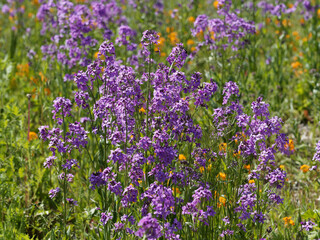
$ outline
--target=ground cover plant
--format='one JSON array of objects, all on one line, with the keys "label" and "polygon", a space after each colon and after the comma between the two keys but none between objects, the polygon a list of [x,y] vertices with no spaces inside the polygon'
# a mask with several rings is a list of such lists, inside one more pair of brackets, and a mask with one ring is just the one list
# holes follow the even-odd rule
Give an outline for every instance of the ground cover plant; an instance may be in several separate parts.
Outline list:
[{"label": "ground cover plant", "polygon": [[227,0],[209,1],[59,0],[1,0],[0,53],[1,57],[0,162],[1,220],[0,239],[320,239],[319,188],[320,135],[319,130],[320,4],[316,1],[301,0],[235,1]]}]

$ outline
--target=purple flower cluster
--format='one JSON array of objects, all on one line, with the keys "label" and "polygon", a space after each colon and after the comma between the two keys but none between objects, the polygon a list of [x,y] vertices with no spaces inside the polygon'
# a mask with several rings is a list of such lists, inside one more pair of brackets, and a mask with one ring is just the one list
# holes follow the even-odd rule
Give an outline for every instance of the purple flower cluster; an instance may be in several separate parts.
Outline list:
[{"label": "purple flower cluster", "polygon": [[[203,130],[191,113],[205,111],[218,89],[217,85],[212,79],[207,83],[198,71],[190,76],[181,71],[187,56],[182,44],[174,47],[165,64],[152,65],[154,61],[148,61],[150,71],[139,76],[134,69],[117,60],[116,50],[112,42],[106,40],[99,48],[100,56],[88,65],[85,71],[79,71],[73,80],[78,89],[74,96],[75,105],[70,99],[58,98],[54,101],[54,118],[62,128],[39,127],[39,136],[48,143],[53,156],[47,158],[44,167],[49,168],[53,165],[61,166],[60,180],[65,183],[73,181],[73,172],[79,165],[76,157],[66,156],[85,148],[94,168],[89,177],[91,191],[95,190],[102,200],[100,222],[110,229],[114,238],[123,232],[140,238],[155,239],[162,237],[166,239],[180,239],[185,220],[190,222],[190,231],[210,226],[214,218],[222,220],[220,208],[225,207],[227,192],[232,188],[233,199],[228,200],[228,213],[224,217],[219,232],[220,236],[231,236],[236,232],[229,227],[237,223],[237,230],[245,231],[248,221],[263,225],[267,217],[266,211],[275,204],[283,203],[278,190],[284,186],[286,173],[276,166],[275,156],[277,152],[285,153],[288,140],[284,134],[280,133],[282,122],[280,118],[270,116],[269,105],[260,97],[251,104],[251,113],[245,112],[239,100],[240,95],[238,85],[233,82],[227,82],[222,90],[221,105],[212,110],[212,118],[208,115],[214,130],[208,134],[208,142],[203,141]],[[142,39],[142,46],[146,57],[151,58],[151,52],[159,37],[155,31],[144,31]],[[119,34],[118,45],[130,45],[133,32],[123,25]],[[239,180],[232,179],[238,172],[243,173],[243,164],[251,164],[250,174],[239,174]],[[73,106],[82,108],[79,116],[73,113]],[[75,120],[76,116],[85,119],[86,125]],[[57,194],[58,190],[50,190],[50,198]],[[227,143],[220,144],[222,140],[235,143],[227,147]],[[63,157],[62,163],[58,164],[58,153]],[[261,185],[267,186],[260,195]],[[255,180],[255,183],[246,184],[247,180]],[[114,206],[121,206],[115,213]],[[106,202],[112,202],[113,206],[107,206]],[[230,149],[235,150],[230,155]]]},{"label": "purple flower cluster", "polygon": [[[71,68],[77,65],[86,66],[91,62],[92,49],[97,45],[98,40],[94,38],[92,32],[96,30],[103,31],[103,38],[110,39],[113,34],[111,27],[113,25],[119,26],[128,22],[122,14],[122,10],[116,1],[112,0],[91,1],[83,4],[76,4],[71,1],[65,0],[58,0],[54,1],[42,0],[36,17],[42,22],[42,27],[41,34],[50,36],[48,43],[42,46],[41,49],[45,58],[55,59],[62,64]],[[135,35],[122,27],[119,30],[122,40],[129,34]],[[70,78],[72,76],[66,75],[66,78]],[[130,45],[131,48],[135,45]],[[124,41],[121,42],[126,45]]]},{"label": "purple flower cluster", "polygon": [[304,221],[302,222],[301,223],[301,227],[305,230],[309,232],[309,231],[313,230],[313,227],[317,225],[311,221]]},{"label": "purple flower cluster", "polygon": [[235,13],[230,12],[230,7],[231,1],[219,1],[219,5],[224,6],[218,10],[218,14],[224,18],[222,19],[218,18],[212,19],[205,15],[199,15],[196,19],[194,23],[194,29],[191,30],[193,36],[200,34],[204,34],[203,37],[204,37],[203,42],[200,42],[197,47],[195,52],[199,51],[204,45],[208,46],[210,50],[215,49],[221,48],[225,50],[230,46],[234,52],[244,47],[248,44],[248,39],[250,35],[254,34],[256,30],[253,22],[247,21],[240,17]]},{"label": "purple flower cluster", "polygon": [[274,16],[281,17],[282,14],[291,14],[299,9],[301,9],[300,14],[305,16],[303,17],[307,20],[311,18],[316,9],[316,6],[313,6],[309,0],[296,0],[292,6],[287,6],[283,3],[279,3],[278,1],[274,2],[275,1],[261,1],[257,3],[257,7],[261,9],[263,9],[262,10],[264,14],[268,13]]}]

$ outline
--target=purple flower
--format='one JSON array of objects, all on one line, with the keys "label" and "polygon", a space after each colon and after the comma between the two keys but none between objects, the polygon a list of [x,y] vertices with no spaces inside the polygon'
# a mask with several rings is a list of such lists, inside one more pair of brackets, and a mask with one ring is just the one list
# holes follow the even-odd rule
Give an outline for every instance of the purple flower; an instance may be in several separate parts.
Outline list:
[{"label": "purple flower", "polygon": [[125,46],[126,46],[128,51],[132,51],[136,49],[137,45],[137,44],[133,42],[135,38],[136,34],[137,33],[128,26],[122,25],[121,27],[120,25],[118,32],[119,32],[119,36],[116,40],[115,42],[120,46],[124,45]]},{"label": "purple flower", "polygon": [[218,88],[216,83],[212,81],[212,78],[210,83],[204,82],[202,87],[198,90],[198,92],[194,94],[195,102],[194,104],[198,107],[200,106],[204,106],[207,107],[206,103],[204,102],[208,102],[216,91],[217,91],[217,87]]},{"label": "purple flower", "polygon": [[63,97],[59,97],[54,100],[53,105],[54,109],[52,111],[53,115],[53,119],[57,119],[58,120],[58,124],[61,125],[62,123],[62,119],[56,117],[57,114],[61,115],[63,117],[71,116],[71,112],[72,104],[70,100]]},{"label": "purple flower", "polygon": [[256,100],[258,101],[252,102],[252,103],[251,107],[253,112],[254,113],[256,118],[259,116],[269,117],[270,114],[268,109],[270,105],[262,101],[263,99],[264,98],[260,97]]},{"label": "purple flower", "polygon": [[228,101],[231,96],[234,95],[239,96],[239,89],[236,83],[231,81],[230,81],[226,83],[223,90],[224,97],[223,98],[223,105],[227,104]]},{"label": "purple flower", "polygon": [[184,64],[187,57],[187,53],[183,46],[183,44],[179,43],[178,43],[176,47],[173,48],[167,59],[170,65],[174,65],[178,67],[179,68],[183,67]]},{"label": "purple flower", "polygon": [[117,232],[122,230],[124,227],[126,225],[120,222],[118,222],[114,224],[114,226],[113,231]]},{"label": "purple flower", "polygon": [[63,168],[70,170],[71,168],[76,166],[76,167],[80,168],[76,159],[67,159],[65,164],[62,165]]},{"label": "purple flower", "polygon": [[123,191],[122,195],[123,197],[121,201],[123,207],[127,207],[132,203],[133,203],[137,201],[138,191],[131,185],[130,185]]},{"label": "purple flower", "polygon": [[228,230],[224,230],[220,235],[220,237],[224,237],[229,235],[233,235],[234,233],[234,231],[232,230],[226,229]]},{"label": "purple flower", "polygon": [[157,239],[163,235],[161,231],[161,227],[157,219],[153,218],[151,214],[149,213],[148,215],[144,217],[139,221],[138,226],[140,227],[138,231],[136,231],[135,235],[142,238],[143,237],[145,236],[148,239]]},{"label": "purple flower", "polygon": [[55,197],[56,196],[59,191],[60,193],[60,188],[58,187],[54,189],[51,189],[49,192],[49,196],[51,199]]},{"label": "purple flower", "polygon": [[146,151],[150,148],[152,142],[151,141],[149,137],[145,136],[146,137],[142,137],[137,145],[137,146]]},{"label": "purple flower", "polygon": [[316,146],[316,153],[314,155],[312,160],[317,161],[319,161],[320,163],[320,142],[319,140]]},{"label": "purple flower", "polygon": [[49,126],[42,126],[40,127],[39,128],[39,134],[40,138],[44,141],[48,140],[50,136],[49,133]]},{"label": "purple flower", "polygon": [[113,218],[111,213],[107,212],[102,212],[101,215],[100,221],[101,221],[103,225],[107,224],[107,222]]},{"label": "purple flower", "polygon": [[66,198],[66,200],[67,200],[69,204],[76,206],[78,206],[78,202],[75,200],[71,198]]},{"label": "purple flower", "polygon": [[194,26],[195,28],[192,33],[193,33],[193,36],[197,36],[195,35],[201,31],[205,31],[208,25],[208,16],[204,15],[199,15],[198,17],[197,15],[196,21],[195,19]]},{"label": "purple flower", "polygon": [[147,30],[143,32],[143,35],[141,41],[142,45],[145,46],[145,47],[151,45],[149,44],[155,45],[157,44],[159,37],[158,33],[156,31],[152,30]]},{"label": "purple flower", "polygon": [[48,156],[50,157],[46,158],[46,160],[43,165],[44,165],[45,168],[51,168],[51,167],[54,163],[54,162],[57,158],[54,156]]},{"label": "purple flower", "polygon": [[318,224],[316,224],[311,221],[303,221],[302,223],[301,221],[302,228],[307,231],[309,231],[313,230],[313,227],[317,225]]}]

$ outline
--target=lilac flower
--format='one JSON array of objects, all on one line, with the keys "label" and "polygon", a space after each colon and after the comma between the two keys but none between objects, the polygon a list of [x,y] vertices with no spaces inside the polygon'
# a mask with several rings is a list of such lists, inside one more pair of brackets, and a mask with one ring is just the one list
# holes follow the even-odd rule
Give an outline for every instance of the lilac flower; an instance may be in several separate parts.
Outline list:
[{"label": "lilac flower", "polygon": [[302,228],[307,231],[309,231],[313,230],[313,227],[317,225],[318,224],[316,224],[311,221],[302,221],[301,224]]},{"label": "lilac flower", "polygon": [[234,233],[234,231],[232,230],[226,229],[228,230],[224,230],[220,235],[220,237],[224,237],[229,235],[233,235]]},{"label": "lilac flower", "polygon": [[153,218],[151,214],[148,214],[148,215],[144,217],[139,221],[138,226],[140,227],[138,231],[136,231],[135,235],[139,237],[144,237],[144,236],[148,239],[156,239],[162,236],[163,235],[161,231],[162,230],[160,225],[157,219]]},{"label": "lilac flower", "polygon": [[138,191],[131,185],[130,185],[126,188],[125,188],[122,194],[123,198],[122,197],[121,203],[123,207],[127,207],[133,203],[137,201],[137,199]]},{"label": "lilac flower", "polygon": [[158,33],[155,31],[151,30],[147,30],[143,32],[143,35],[141,41],[142,45],[145,46],[145,47],[150,45],[151,44],[156,45],[158,41],[159,37]]},{"label": "lilac flower", "polygon": [[126,225],[120,222],[118,222],[114,224],[114,226],[113,231],[117,232],[122,230],[124,227]]},{"label": "lilac flower", "polygon": [[226,225],[230,224],[230,221],[228,217],[227,216],[221,220],[226,223],[224,224]]},{"label": "lilac flower", "polygon": [[[74,177],[74,175],[70,173],[68,174],[67,175],[67,180],[68,182],[72,182]],[[65,173],[63,173],[65,172],[61,173],[58,177],[61,181],[62,180],[65,178]]]},{"label": "lilac flower", "polygon": [[81,147],[84,148],[85,148],[88,143],[87,140],[87,135],[89,132],[84,129],[79,122],[74,122],[76,123],[70,123],[69,126],[69,132],[66,133],[67,138],[66,141],[70,144],[68,152],[69,151],[70,153],[71,149],[77,149],[80,151],[81,151]]},{"label": "lilac flower", "polygon": [[197,17],[194,23],[194,25],[195,29],[192,32],[194,36],[201,31],[205,31],[208,25],[208,16],[204,15],[201,15],[197,16]]},{"label": "lilac flower", "polygon": [[319,140],[316,146],[316,153],[314,155],[312,160],[315,161],[319,161],[320,163],[320,142]]},{"label": "lilac flower", "polygon": [[[121,196],[121,194],[123,190],[122,191],[122,186],[120,182],[116,182],[115,180],[111,180],[108,185],[108,190],[114,193],[115,195],[120,196]],[[97,184],[101,185],[106,183],[101,182]]]},{"label": "lilac flower", "polygon": [[162,219],[166,219],[169,214],[173,213],[173,212],[172,208],[175,206],[175,202],[174,197],[170,188],[163,187],[163,185],[159,185],[159,187],[156,183],[152,183],[148,189],[142,194],[141,195],[141,199],[147,199],[154,211],[155,215],[162,218]]},{"label": "lilac flower", "polygon": [[152,142],[151,141],[149,137],[145,136],[146,137],[142,137],[139,142],[138,144],[137,142],[137,146],[146,151],[150,148]]},{"label": "lilac flower", "polygon": [[255,115],[256,119],[259,116],[269,117],[270,114],[268,109],[270,105],[262,101],[263,100],[262,97],[260,97],[256,100],[258,101],[253,102],[251,106],[252,110]]},{"label": "lilac flower", "polygon": [[60,188],[58,187],[54,189],[51,189],[49,192],[49,196],[51,199],[55,197],[56,196],[59,191],[60,193]]},{"label": "lilac flower", "polygon": [[102,185],[105,185],[106,183],[106,182],[102,177],[102,173],[100,172],[95,172],[94,174],[93,172],[89,178],[89,180],[91,184],[90,188],[93,190]]},{"label": "lilac flower", "polygon": [[115,42],[120,46],[124,45],[125,46],[126,46],[128,51],[132,51],[136,49],[137,48],[137,44],[133,42],[135,38],[136,34],[137,33],[128,26],[123,25],[121,26],[120,26],[118,30],[119,34],[119,36],[116,40]]},{"label": "lilac flower", "polygon": [[223,98],[223,105],[227,104],[228,101],[231,96],[234,95],[239,96],[239,89],[236,83],[231,81],[230,81],[226,83],[223,90],[224,97]]},{"label": "lilac flower", "polygon": [[62,165],[62,167],[69,170],[73,167],[77,167],[80,168],[76,159],[67,159],[65,164]]},{"label": "lilac flower", "polygon": [[255,211],[253,214],[254,215],[253,219],[253,223],[254,222],[258,221],[260,223],[264,223],[265,219],[266,221],[265,215],[261,212],[259,213]]},{"label": "lilac flower", "polygon": [[216,83],[212,81],[212,78],[210,83],[205,82],[204,84],[203,82],[203,87],[199,89],[197,93],[194,94],[195,102],[195,106],[200,107],[198,106],[203,106],[207,107],[206,103],[204,102],[208,102],[216,91],[217,91],[217,87],[218,88]]},{"label": "lilac flower", "polygon": [[87,102],[87,101],[89,98],[89,94],[87,92],[79,91],[80,92],[75,92],[75,101],[78,107],[82,107],[84,109],[88,108],[89,106]]},{"label": "lilac flower", "polygon": [[101,213],[101,217],[100,221],[101,221],[103,225],[107,224],[107,222],[113,218],[111,213],[107,212],[103,212]]},{"label": "lilac flower", "polygon": [[53,115],[53,119],[57,119],[58,120],[58,124],[61,125],[62,123],[62,119],[56,117],[57,114],[61,115],[63,117],[71,116],[71,112],[72,104],[70,100],[63,97],[59,97],[54,100],[53,105],[54,109],[52,111]]},{"label": "lilac flower", "polygon": [[187,53],[183,46],[183,44],[179,43],[178,43],[176,47],[173,48],[171,53],[169,55],[167,59],[170,65],[174,65],[173,64],[179,68],[183,67],[184,64],[187,57]]},{"label": "lilac flower", "polygon": [[276,188],[281,189],[284,185],[286,177],[286,172],[278,168],[276,170],[272,171],[268,174],[266,175],[265,179],[269,182],[271,186],[275,186]]},{"label": "lilac flower", "polygon": [[78,206],[78,202],[75,200],[71,198],[66,198],[66,200],[67,200],[69,204],[76,206]]},{"label": "lilac flower", "polygon": [[102,43],[99,48],[99,52],[105,56],[109,56],[108,55],[114,56],[115,54],[115,49],[113,43],[108,41],[106,41]]},{"label": "lilac flower", "polygon": [[39,129],[39,134],[40,138],[44,141],[47,141],[48,140],[50,135],[49,134],[49,126],[40,126]]},{"label": "lilac flower", "polygon": [[44,163],[44,167],[47,168],[51,168],[51,167],[54,163],[54,162],[57,158],[54,156],[49,156]]}]

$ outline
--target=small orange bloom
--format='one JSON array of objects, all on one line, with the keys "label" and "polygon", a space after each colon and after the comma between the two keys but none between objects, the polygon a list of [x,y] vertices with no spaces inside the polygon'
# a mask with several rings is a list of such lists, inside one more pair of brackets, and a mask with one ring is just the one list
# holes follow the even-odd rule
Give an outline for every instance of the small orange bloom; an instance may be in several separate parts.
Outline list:
[{"label": "small orange bloom", "polygon": [[223,4],[219,3],[220,2],[216,0],[215,2],[214,0],[213,6],[217,9],[221,8],[222,6],[223,8]]},{"label": "small orange bloom", "polygon": [[308,172],[310,168],[310,166],[306,165],[302,165],[300,168],[301,171],[302,169],[303,173],[304,173]]},{"label": "small orange bloom", "polygon": [[219,150],[220,152],[224,152],[225,154],[227,147],[227,143],[223,143],[219,144]]},{"label": "small orange bloom", "polygon": [[29,132],[29,141],[30,141],[38,139],[38,137],[36,133],[34,132]]},{"label": "small orange bloom", "polygon": [[283,219],[285,223],[285,225],[289,225],[289,224],[293,226],[295,225],[294,221],[290,218],[292,217],[284,217]]},{"label": "small orange bloom", "polygon": [[173,187],[172,190],[174,193],[181,194],[181,193],[178,187]]},{"label": "small orange bloom", "polygon": [[218,179],[220,176],[220,179],[224,181],[225,179],[226,181],[226,174],[221,172],[217,175]]},{"label": "small orange bloom", "polygon": [[196,20],[195,19],[193,16],[190,16],[188,19],[189,22],[192,23]]},{"label": "small orange bloom", "polygon": [[244,165],[244,169],[248,170],[249,171],[250,171],[250,167],[251,167],[249,163],[248,165]]},{"label": "small orange bloom", "polygon": [[221,196],[220,195],[219,200],[218,206],[220,209],[221,205],[222,203],[224,207],[226,203],[226,198]]},{"label": "small orange bloom", "polygon": [[183,154],[179,154],[179,160],[181,161],[186,160],[186,158]]},{"label": "small orange bloom", "polygon": [[146,111],[142,106],[139,110],[139,113],[146,113]]},{"label": "small orange bloom", "polygon": [[302,65],[299,61],[297,61],[292,63],[291,62],[291,67],[294,69],[296,69],[303,66]]}]

